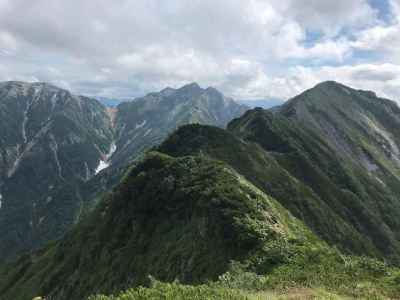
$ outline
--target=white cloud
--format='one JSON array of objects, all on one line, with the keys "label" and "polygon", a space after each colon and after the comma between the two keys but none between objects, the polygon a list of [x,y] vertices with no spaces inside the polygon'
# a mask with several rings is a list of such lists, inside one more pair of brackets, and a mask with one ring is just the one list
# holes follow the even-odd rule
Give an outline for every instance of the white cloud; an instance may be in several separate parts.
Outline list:
[{"label": "white cloud", "polygon": [[15,38],[9,33],[5,31],[1,31],[0,29],[0,55],[12,55],[17,49],[17,42]]},{"label": "white cloud", "polygon": [[[212,85],[237,98],[290,97],[314,81],[335,78],[335,71],[342,75],[357,51],[378,51],[382,54],[377,61],[368,61],[369,65],[381,66],[389,62],[395,67],[399,62],[399,0],[391,0],[392,19],[390,23],[382,22],[367,0],[337,0],[333,1],[307,0],[303,1],[291,0],[201,0],[190,1],[178,0],[165,1],[157,0],[118,1],[38,0],[33,1],[15,0],[0,0],[0,80],[15,79],[50,81],[69,88],[78,93],[118,97],[137,96],[169,85],[175,87],[190,81],[197,81],[203,85]],[[387,72],[386,76],[369,76],[370,81],[360,77],[347,81],[355,84],[385,81],[383,85],[375,84],[380,89],[387,89],[386,94],[393,94],[396,80],[384,80],[390,77]]]},{"label": "white cloud", "polygon": [[353,48],[358,50],[374,52],[380,55],[383,59],[390,60],[394,62],[400,62],[400,20],[390,25],[381,25],[372,27],[362,31],[357,39],[350,44]]},{"label": "white cloud", "polygon": [[336,35],[342,28],[356,27],[360,28],[374,23],[376,22],[377,14],[376,10],[371,7],[367,0],[336,0],[332,1],[310,0],[301,1],[295,0],[286,0],[288,1],[275,0],[274,3],[282,12],[286,16],[293,19],[300,25],[308,30],[318,30],[328,34],[329,35]]},{"label": "white cloud", "polygon": [[387,23],[382,23],[365,29],[359,33],[357,38],[350,43],[351,47],[358,50],[374,52],[384,61],[388,61],[400,63],[400,51],[399,53],[400,45],[400,2],[397,0],[390,0],[390,4],[392,16],[391,22]]},{"label": "white cloud", "polygon": [[311,87],[322,81],[330,80],[334,80],[358,89],[369,90],[375,91],[379,96],[389,98],[400,102],[400,65],[392,64],[360,64],[358,65],[348,65],[335,67],[331,66],[315,67],[296,67],[291,69],[288,77],[297,82],[300,83],[294,94]]}]

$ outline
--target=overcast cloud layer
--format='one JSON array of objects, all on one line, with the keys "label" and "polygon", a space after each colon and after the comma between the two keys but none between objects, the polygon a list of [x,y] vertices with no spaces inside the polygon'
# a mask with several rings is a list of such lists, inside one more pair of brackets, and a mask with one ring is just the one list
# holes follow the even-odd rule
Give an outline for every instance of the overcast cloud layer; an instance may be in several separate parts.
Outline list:
[{"label": "overcast cloud layer", "polygon": [[120,98],[139,96],[168,86],[175,87],[194,81],[204,86],[215,86],[229,96],[239,99],[289,98],[321,81],[336,80],[353,87],[374,90],[380,95],[396,100],[400,98],[400,0],[190,0],[112,0],[87,1],[83,0],[0,0],[0,80],[47,81],[80,94]]}]

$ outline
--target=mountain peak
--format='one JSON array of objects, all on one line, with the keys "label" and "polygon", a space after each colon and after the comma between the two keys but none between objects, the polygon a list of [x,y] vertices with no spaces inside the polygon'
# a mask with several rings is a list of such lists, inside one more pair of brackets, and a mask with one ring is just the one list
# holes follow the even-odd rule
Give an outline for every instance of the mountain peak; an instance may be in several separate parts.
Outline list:
[{"label": "mountain peak", "polygon": [[181,90],[202,90],[202,89],[199,85],[198,83],[194,82],[190,83],[185,85],[178,89]]},{"label": "mountain peak", "polygon": [[164,96],[168,96],[175,92],[177,90],[170,87],[167,87],[163,89],[160,91],[160,95],[161,94]]},{"label": "mountain peak", "polygon": [[210,86],[211,87],[206,88],[206,92],[213,94],[222,95],[222,94],[219,90],[215,88]]},{"label": "mountain peak", "polygon": [[324,81],[317,84],[314,88],[318,88],[331,87],[339,87],[344,86],[344,85],[338,82],[331,80],[327,80],[329,81]]},{"label": "mountain peak", "polygon": [[36,91],[43,90],[51,92],[55,92],[62,91],[69,92],[65,90],[54,85],[50,83],[44,82],[34,82],[12,81],[6,81],[4,82],[0,82],[0,88],[5,88],[10,91],[13,91],[14,94],[20,94],[18,93],[26,94],[29,90],[33,90],[32,89]]},{"label": "mountain peak", "polygon": [[318,84],[313,88],[310,90],[322,90],[326,91],[328,90],[332,91],[336,90],[342,92],[344,92],[349,95],[353,93],[356,93],[361,94],[369,98],[377,98],[377,96],[375,92],[369,90],[365,90],[357,89],[350,87],[338,82],[334,81],[325,81]]}]

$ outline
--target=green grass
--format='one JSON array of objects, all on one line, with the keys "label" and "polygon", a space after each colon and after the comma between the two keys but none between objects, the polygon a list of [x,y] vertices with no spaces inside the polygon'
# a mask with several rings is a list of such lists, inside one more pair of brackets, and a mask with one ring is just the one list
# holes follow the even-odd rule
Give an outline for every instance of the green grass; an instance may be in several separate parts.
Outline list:
[{"label": "green grass", "polygon": [[126,290],[115,295],[105,296],[107,295],[98,295],[90,296],[87,300],[149,300],[153,299],[172,300],[189,300],[193,299],[200,300],[308,300],[312,299],[331,300],[347,300],[356,299],[379,300],[398,299],[387,295],[372,284],[368,283],[359,283],[352,291],[340,292],[331,290],[325,287],[299,287],[271,288],[259,291],[234,288],[228,288],[218,283],[205,284],[193,286],[191,285],[184,285],[177,282],[171,283],[164,283],[157,281],[153,281],[151,287],[139,287]]},{"label": "green grass", "polygon": [[186,284],[200,284],[217,278],[228,270],[231,261],[246,262],[250,268],[266,272],[287,261],[299,245],[318,245],[323,243],[276,201],[262,192],[223,162],[206,157],[190,156],[176,158],[152,151],[145,160],[134,167],[124,176],[119,186],[103,200],[95,212],[91,214],[62,240],[53,244],[40,253],[25,256],[7,270],[0,271],[0,294],[12,299],[24,299],[38,295],[62,295],[71,299],[81,299],[95,292],[113,293],[125,288],[148,284],[148,274],[168,283],[177,279]]},{"label": "green grass", "polygon": [[88,300],[143,300],[152,299],[175,300],[187,299],[206,300],[217,300],[221,299],[234,300],[244,300],[249,299],[245,294],[238,290],[229,289],[221,287],[214,287],[207,285],[190,286],[177,283],[168,283],[154,282],[151,288],[140,287],[125,291],[116,296],[107,296],[101,295],[89,297]]},{"label": "green grass", "polygon": [[371,300],[398,299],[400,295],[400,270],[389,266],[380,261],[365,257],[344,256],[337,251],[325,247],[315,248],[305,246],[296,249],[296,254],[289,257],[285,263],[266,273],[260,273],[256,266],[250,260],[246,263],[232,263],[228,271],[219,277],[217,281],[199,285],[185,285],[177,282],[165,283],[152,279],[150,285],[146,287],[131,288],[114,296],[106,296],[102,295],[89,297],[89,300],[132,300],[163,299],[167,300],[178,299],[207,299],[260,300],[269,299],[274,300],[283,299],[299,300],[318,299],[336,300],[343,299],[366,299]]},{"label": "green grass", "polygon": [[295,122],[262,110],[254,110],[248,112],[242,117],[231,122],[228,131],[207,126],[191,125],[182,127],[173,134],[159,147],[159,151],[175,156],[190,155],[210,156],[226,163],[268,195],[273,197],[296,217],[302,221],[320,238],[344,252],[356,255],[367,255],[400,264],[398,232],[399,222],[397,217],[400,213],[400,207],[397,200],[399,182],[394,176],[386,175],[379,177],[387,183],[386,189],[375,178],[350,160],[340,158],[321,137]]}]

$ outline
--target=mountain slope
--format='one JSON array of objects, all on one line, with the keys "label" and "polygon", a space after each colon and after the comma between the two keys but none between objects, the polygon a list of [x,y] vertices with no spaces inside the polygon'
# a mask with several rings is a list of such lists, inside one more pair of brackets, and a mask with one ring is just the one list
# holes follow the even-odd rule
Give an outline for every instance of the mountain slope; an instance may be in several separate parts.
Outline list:
[{"label": "mountain slope", "polygon": [[191,123],[197,123],[225,127],[230,120],[241,115],[248,107],[238,104],[215,89],[211,87],[204,89],[194,82],[178,89],[166,88],[159,92],[151,93],[144,97],[136,99],[130,102],[124,102],[111,111],[114,131],[114,139],[115,151],[108,159],[107,164],[108,168],[102,171],[95,177],[86,182],[81,189],[81,196],[85,201],[84,210],[90,210],[101,199],[101,195],[118,183],[128,166],[143,155],[147,150],[160,143],[179,126]]},{"label": "mountain slope", "polygon": [[145,284],[150,274],[161,280],[170,281],[178,279],[182,282],[197,283],[215,279],[228,270],[231,260],[247,262],[266,271],[282,263],[284,253],[275,253],[276,249],[285,248],[290,252],[292,248],[302,245],[323,245],[297,220],[272,198],[267,196],[224,163],[204,157],[190,157],[174,158],[158,153],[151,153],[144,161],[129,171],[119,186],[107,196],[94,213],[59,242],[32,256],[23,257],[16,263],[17,267],[0,274],[0,294],[7,299],[29,299],[40,294],[53,299],[81,299],[95,292],[112,292],[129,285]]},{"label": "mountain slope", "polygon": [[210,127],[198,126],[186,126],[180,129],[161,145],[159,150],[172,156],[191,155],[208,155],[226,162],[260,189],[277,200],[295,216],[302,220],[322,239],[348,253],[365,254],[398,263],[399,257],[398,216],[400,212],[397,190],[387,190],[360,166],[342,158],[322,137],[296,121],[288,119],[284,116],[259,109],[246,112],[243,117],[234,120],[228,125],[229,132]]},{"label": "mountain slope", "polygon": [[87,98],[73,95],[66,91],[44,83],[5,82],[0,84],[0,127],[2,131],[0,139],[0,192],[1,196],[0,215],[0,258],[9,257],[19,251],[35,248],[44,242],[57,237],[73,223],[81,201],[76,195],[76,187],[78,183],[86,181],[95,174],[95,170],[103,154],[108,151],[113,134],[110,125],[109,118],[102,106],[97,101]]},{"label": "mountain slope", "polygon": [[[353,165],[357,167],[355,175],[359,177],[363,192],[359,189],[358,194],[369,207],[369,211],[373,215],[368,217],[381,223],[379,227],[385,232],[384,236],[392,240],[400,241],[400,223],[398,218],[400,211],[399,197],[400,191],[400,166],[399,161],[400,129],[400,109],[395,102],[378,97],[371,91],[356,90],[334,82],[324,82],[289,101],[281,109],[281,113],[290,118],[298,121],[311,130],[319,134],[324,141],[329,144],[336,154],[342,159],[354,170]],[[389,242],[384,247],[391,248],[393,243]]]},{"label": "mountain slope", "polygon": [[340,155],[350,159],[356,163],[363,166],[367,171],[374,175],[379,182],[390,174],[400,179],[400,109],[395,102],[378,97],[372,92],[353,89],[335,82],[324,82],[294,98],[281,107],[281,113],[300,122],[312,130],[320,134],[324,139]]},{"label": "mountain slope", "polygon": [[[352,232],[351,236],[333,230],[332,226],[322,227],[315,227],[309,219],[321,219],[320,215],[310,210],[311,215],[305,214],[302,219],[316,231],[334,239],[329,242],[339,245],[343,249],[354,251],[359,254],[373,252],[376,256],[399,263],[400,244],[398,215],[400,214],[400,204],[398,200],[399,193],[398,189],[387,189],[359,164],[349,159],[343,158],[339,152],[329,144],[319,132],[310,129],[295,121],[288,120],[283,116],[261,111],[246,114],[242,119],[231,122],[229,129],[244,139],[256,142],[265,150],[273,154],[281,166],[294,177],[309,187],[329,209],[332,213],[336,214],[336,218],[328,220],[344,224],[342,228],[349,226]],[[389,181],[394,180],[390,173],[384,179]],[[321,207],[318,203],[314,203],[317,207]]]},{"label": "mountain slope", "polygon": [[247,108],[225,97],[214,88],[202,89],[196,84],[191,84],[175,90],[166,89],[159,93],[153,93],[129,103],[124,103],[115,108],[106,108],[94,99],[74,95],[65,90],[44,83],[0,82],[0,260],[16,257],[17,253],[34,249],[46,242],[61,236],[84,214],[95,206],[102,193],[118,182],[128,164],[139,157],[146,150],[162,141],[167,135],[180,125],[195,122],[223,127],[233,118],[238,116]]}]

